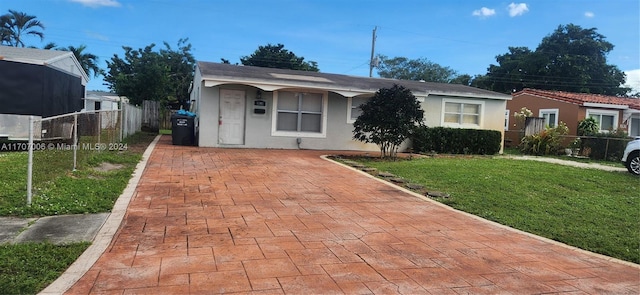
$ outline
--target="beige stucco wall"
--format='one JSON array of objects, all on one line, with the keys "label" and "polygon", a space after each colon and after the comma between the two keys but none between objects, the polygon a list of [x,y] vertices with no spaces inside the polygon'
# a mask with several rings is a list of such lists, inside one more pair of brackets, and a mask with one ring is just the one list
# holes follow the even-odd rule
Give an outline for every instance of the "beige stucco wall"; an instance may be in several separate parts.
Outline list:
[{"label": "beige stucco wall", "polygon": [[[423,100],[421,106],[425,112],[425,125],[429,127],[434,127],[443,126],[453,128],[465,128],[493,130],[500,131],[504,139],[504,123],[506,104],[505,100],[470,98],[434,95],[430,95]],[[480,117],[480,122],[479,126],[453,125],[448,125],[444,123],[444,102],[463,102],[480,103],[482,104]],[[500,153],[502,153],[502,146]]]},{"label": "beige stucco wall", "polygon": [[[299,136],[280,136],[272,135],[273,111],[273,92],[262,91],[262,98],[266,103],[266,114],[254,114],[253,108],[258,88],[241,85],[225,85],[213,87],[202,87],[198,107],[199,145],[209,147],[265,148],[288,149],[298,149],[297,138],[301,138],[300,148],[305,149],[332,150],[352,150],[379,151],[378,146],[371,144],[365,144],[352,139],[352,133],[353,127],[351,123],[347,123],[347,98],[334,93],[328,92],[326,136],[323,138]],[[218,143],[218,122],[220,89],[241,90],[245,92],[245,134],[244,145],[226,145]]]},{"label": "beige stucco wall", "polygon": [[[210,87],[205,87],[201,83],[193,87],[192,100],[196,100],[197,125],[199,126],[199,145],[207,147],[267,148],[284,149],[350,150],[379,151],[378,145],[366,144],[352,139],[353,124],[348,122],[348,98],[332,92],[328,93],[326,129],[326,136],[322,138],[299,136],[278,136],[272,134],[273,114],[273,92],[263,91],[261,95],[266,104],[266,114],[254,114],[253,108],[256,98],[257,88],[250,86],[233,84]],[[219,144],[218,137],[218,122],[220,89],[241,90],[245,92],[245,137],[243,145],[227,145]],[[506,101],[502,100],[476,99],[462,99],[466,101],[480,102],[483,104],[479,128],[504,132],[504,114]],[[425,124],[430,127],[437,126],[442,126],[442,111],[444,101],[459,101],[461,98],[432,95],[425,98],[421,105],[425,112]],[[457,128],[467,128],[470,126],[447,126]],[[297,138],[301,138],[301,143],[298,148]],[[407,146],[401,147],[401,151]],[[196,92],[200,93],[199,98]]]}]

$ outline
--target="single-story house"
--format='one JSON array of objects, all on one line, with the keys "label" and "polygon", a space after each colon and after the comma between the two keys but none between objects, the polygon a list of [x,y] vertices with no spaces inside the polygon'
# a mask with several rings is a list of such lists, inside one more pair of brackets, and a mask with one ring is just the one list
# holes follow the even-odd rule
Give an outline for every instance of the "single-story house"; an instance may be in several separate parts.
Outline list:
[{"label": "single-story house", "polygon": [[87,95],[84,99],[84,105],[83,112],[88,112],[101,111],[101,127],[104,129],[109,128],[113,128],[118,124],[119,113],[115,112],[107,112],[112,111],[120,110],[122,103],[128,103],[128,98],[113,93],[101,91],[87,91]]},{"label": "single-story house", "polygon": [[40,49],[0,46],[0,137],[17,138],[28,138],[29,116],[48,117],[79,111],[82,109],[88,77],[72,52]]},{"label": "single-story house", "polygon": [[513,114],[525,107],[532,111],[533,116],[544,118],[547,126],[553,127],[563,121],[569,129],[569,135],[577,136],[577,130],[578,122],[588,117],[592,117],[598,122],[601,132],[608,132],[612,130],[621,129],[625,131],[631,136],[640,136],[640,99],[626,98],[593,94],[531,89],[527,88],[512,94],[512,100],[508,101],[505,113],[505,138],[513,142],[517,142],[522,125],[514,119]]},{"label": "single-story house", "polygon": [[87,75],[72,52],[64,51],[0,46],[0,98],[0,114],[34,115],[43,117],[47,117],[79,111],[83,108],[83,99],[86,95],[85,90],[88,80]]},{"label": "single-story house", "polygon": [[113,93],[101,91],[87,91],[86,97],[84,99],[84,104],[83,111],[89,111],[112,110],[118,110],[120,102],[127,102],[126,98]]},{"label": "single-story house", "polygon": [[504,112],[511,96],[463,85],[362,77],[314,72],[246,66],[206,62],[198,62],[190,92],[191,102],[191,111],[195,113],[196,140],[201,147],[217,147],[348,150],[379,150],[378,146],[353,140],[353,124],[360,113],[359,106],[381,88],[389,88],[397,84],[409,89],[416,96],[425,112],[424,121],[427,126],[444,126],[456,128],[473,128],[504,131]]}]

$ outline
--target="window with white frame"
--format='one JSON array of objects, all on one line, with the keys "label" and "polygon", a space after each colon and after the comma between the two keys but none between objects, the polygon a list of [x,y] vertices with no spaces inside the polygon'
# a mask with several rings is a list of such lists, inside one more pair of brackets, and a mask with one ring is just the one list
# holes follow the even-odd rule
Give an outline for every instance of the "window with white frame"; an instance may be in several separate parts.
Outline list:
[{"label": "window with white frame", "polygon": [[617,129],[618,115],[619,113],[616,111],[602,110],[598,110],[588,109],[586,112],[586,116],[594,119],[598,124],[599,128],[599,132],[607,132]]},{"label": "window with white frame", "polygon": [[455,125],[476,126],[480,126],[481,120],[481,115],[483,104],[478,102],[470,101],[450,101],[444,100],[444,116],[443,121],[444,125]]},{"label": "window with white frame", "polygon": [[354,123],[358,117],[362,114],[362,111],[360,107],[365,103],[366,103],[369,98],[370,97],[349,97],[348,100],[347,121],[347,123]]},{"label": "window with white frame", "polygon": [[553,128],[557,126],[558,124],[559,109],[540,109],[539,112],[539,117],[543,117],[545,121],[545,125],[550,127]]},{"label": "window with white frame", "polygon": [[273,131],[273,135],[310,136],[324,136],[326,120],[326,96],[321,93],[298,92],[284,91],[277,91],[274,96],[275,114],[275,119]]}]

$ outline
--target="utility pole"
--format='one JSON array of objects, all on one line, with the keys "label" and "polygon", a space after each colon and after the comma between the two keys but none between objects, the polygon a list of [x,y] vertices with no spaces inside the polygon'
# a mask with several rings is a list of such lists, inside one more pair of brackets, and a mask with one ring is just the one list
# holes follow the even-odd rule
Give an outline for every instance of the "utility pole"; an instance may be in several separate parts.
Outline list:
[{"label": "utility pole", "polygon": [[369,77],[372,77],[372,72],[373,68],[376,64],[376,62],[374,60],[375,43],[376,39],[376,33],[377,27],[378,26],[374,27],[372,35],[372,46],[371,53],[370,64]]}]

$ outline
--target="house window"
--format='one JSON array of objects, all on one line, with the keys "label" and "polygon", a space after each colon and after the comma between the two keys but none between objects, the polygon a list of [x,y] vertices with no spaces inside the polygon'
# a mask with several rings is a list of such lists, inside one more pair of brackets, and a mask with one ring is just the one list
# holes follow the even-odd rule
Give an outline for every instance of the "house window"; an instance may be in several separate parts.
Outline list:
[{"label": "house window", "polygon": [[505,121],[504,130],[507,131],[509,130],[509,126],[510,112],[507,108],[505,111]]},{"label": "house window", "polygon": [[482,104],[477,102],[469,101],[444,101],[444,117],[443,121],[444,125],[457,125],[476,126],[480,126],[481,114],[482,108]]},{"label": "house window", "polygon": [[94,110],[101,110],[101,102],[99,101],[95,101],[94,104]]},{"label": "house window", "polygon": [[598,124],[599,128],[599,132],[605,133],[617,129],[618,115],[618,111],[598,110],[592,110],[588,109],[586,113],[588,117],[595,119]]},{"label": "house window", "polygon": [[274,92],[275,118],[272,134],[279,136],[299,136],[324,137],[326,128],[326,110],[327,106],[326,99],[326,95],[321,93],[315,93],[283,91]]},{"label": "house window", "polygon": [[348,98],[347,123],[354,123],[357,118],[362,114],[362,111],[360,107],[362,104],[366,103],[369,98],[367,97],[350,97],[352,98]]},{"label": "house window", "polygon": [[539,113],[539,117],[540,117],[544,118],[545,122],[545,126],[547,126],[553,128],[557,126],[558,124],[558,117],[559,109],[540,109]]},{"label": "house window", "polygon": [[640,136],[640,118],[630,118],[629,120],[630,124],[629,129],[629,136],[633,137],[638,136]]}]

